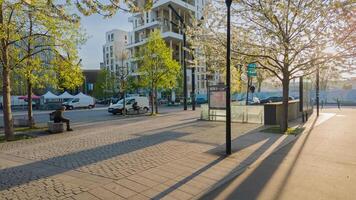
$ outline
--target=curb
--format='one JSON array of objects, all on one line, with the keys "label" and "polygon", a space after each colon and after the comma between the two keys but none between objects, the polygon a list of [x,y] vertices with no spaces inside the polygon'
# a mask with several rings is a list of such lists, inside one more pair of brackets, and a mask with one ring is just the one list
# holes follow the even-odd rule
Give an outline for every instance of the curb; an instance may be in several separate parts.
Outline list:
[{"label": "curb", "polygon": [[196,196],[191,199],[200,199],[205,196],[208,196],[208,194],[220,187],[226,183],[232,180],[241,174],[247,169],[248,169],[254,165],[259,163],[263,161],[269,157],[276,152],[283,148],[287,145],[293,142],[302,135],[310,131],[314,124],[314,122],[317,118],[316,119],[316,114],[312,114],[309,119],[306,123],[304,123],[302,127],[306,127],[305,128],[302,133],[297,134],[294,138],[290,140],[285,143],[280,145],[274,149],[271,153],[261,160],[260,160],[256,162],[256,160],[245,164],[245,165],[231,172],[229,176],[217,182],[214,186],[203,191]]}]

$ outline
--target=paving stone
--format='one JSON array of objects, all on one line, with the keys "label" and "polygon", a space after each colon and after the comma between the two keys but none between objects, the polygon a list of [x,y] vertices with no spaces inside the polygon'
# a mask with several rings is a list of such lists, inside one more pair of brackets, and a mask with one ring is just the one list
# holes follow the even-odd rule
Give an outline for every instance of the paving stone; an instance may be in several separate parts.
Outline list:
[{"label": "paving stone", "polygon": [[132,196],[137,194],[137,192],[135,192],[125,187],[115,183],[111,183],[109,184],[108,184],[104,186],[105,188],[106,189],[116,194],[122,196],[120,197],[128,198]]},{"label": "paving stone", "polygon": [[152,187],[159,184],[159,182],[156,182],[146,178],[142,176],[136,175],[131,175],[133,176],[129,176],[128,179],[129,179],[136,182],[146,186],[148,187]]},{"label": "paving stone", "polygon": [[100,200],[100,199],[91,194],[87,192],[82,192],[84,193],[81,193],[72,197],[75,199],[78,200]]},{"label": "paving stone", "polygon": [[124,199],[124,198],[112,192],[110,192],[110,191],[100,187],[98,187],[96,188],[88,191],[88,192],[98,198],[104,200],[108,200],[113,199],[117,200]]},{"label": "paving stone", "polygon": [[138,193],[142,192],[143,191],[148,189],[148,187],[144,185],[138,183],[128,179],[121,179],[117,181],[116,182],[116,183],[132,190]]},{"label": "paving stone", "polygon": [[[194,117],[198,117],[198,113],[177,112],[163,117],[151,118],[141,121],[120,125],[110,122],[102,122],[100,126],[96,127],[85,128],[71,132],[40,137],[33,139],[0,144],[0,199],[5,196],[13,198],[32,199],[91,199],[107,199],[113,196],[117,198],[152,198],[161,194],[164,198],[179,199],[179,194],[184,198],[196,194],[198,189],[204,189],[217,182],[216,178],[221,176],[231,167],[237,164],[235,160],[226,159],[221,169],[217,166],[215,172],[209,173],[205,172],[194,175],[193,180],[187,180],[181,185],[176,183],[192,175],[202,168],[220,157],[212,153],[205,153],[225,143],[223,123],[195,121]],[[239,129],[234,129],[232,136],[236,137],[260,125],[239,124]],[[261,140],[261,136],[256,136],[256,140]],[[194,189],[188,187],[197,184]],[[178,186],[182,187],[180,191]]]},{"label": "paving stone", "polygon": [[141,194],[138,194],[133,196],[127,199],[131,200],[149,200],[150,198],[146,196]]}]

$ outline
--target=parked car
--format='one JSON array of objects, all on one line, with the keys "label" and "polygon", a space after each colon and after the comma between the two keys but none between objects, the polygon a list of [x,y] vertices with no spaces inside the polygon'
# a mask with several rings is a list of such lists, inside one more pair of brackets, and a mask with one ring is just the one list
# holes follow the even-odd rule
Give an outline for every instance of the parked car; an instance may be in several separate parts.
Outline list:
[{"label": "parked car", "polygon": [[[270,103],[277,102],[281,102],[283,101],[283,97],[279,96],[271,96],[273,97],[269,97],[261,100],[260,101],[261,104]],[[289,100],[294,100],[294,99],[293,97],[289,97]]]},{"label": "parked car", "polygon": [[196,104],[201,104],[208,103],[207,99],[201,97],[197,97],[199,98],[196,98]]},{"label": "parked car", "polygon": [[166,99],[159,99],[158,102],[160,105],[164,104],[168,104],[168,100]]},{"label": "parked car", "polygon": [[93,97],[85,95],[81,93],[77,95],[76,94],[75,98],[70,99],[61,105],[67,107],[65,108],[70,110],[78,108],[88,108],[90,109],[95,107],[95,100]]},{"label": "parked car", "polygon": [[[135,102],[137,102],[137,106],[143,109],[145,113],[149,111],[149,101],[147,97],[142,97],[136,96],[134,97],[129,97],[125,98],[125,107],[126,111],[132,108],[132,104]],[[109,105],[108,112],[114,114],[114,115],[119,113],[122,114],[123,112],[123,107],[124,99],[122,99],[117,102],[117,103]]]}]

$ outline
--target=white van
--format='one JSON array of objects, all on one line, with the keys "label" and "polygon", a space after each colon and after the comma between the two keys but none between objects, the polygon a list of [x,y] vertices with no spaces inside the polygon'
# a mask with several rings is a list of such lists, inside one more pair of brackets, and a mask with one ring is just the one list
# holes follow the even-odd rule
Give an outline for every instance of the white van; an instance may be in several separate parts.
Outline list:
[{"label": "white van", "polygon": [[94,98],[86,95],[79,95],[79,94],[74,97],[74,98],[67,101],[62,104],[64,106],[68,109],[70,110],[78,108],[88,108],[90,109],[95,107],[95,102]]},{"label": "white van", "polygon": [[[142,97],[137,96],[133,97],[129,97],[125,98],[125,107],[126,111],[130,110],[131,109],[134,102],[137,102],[137,106],[139,106],[145,113],[149,111],[149,101],[147,97]],[[122,114],[123,108],[123,104],[124,100],[122,99],[117,102],[117,103],[109,105],[108,112],[114,114],[114,115],[118,113]]]}]

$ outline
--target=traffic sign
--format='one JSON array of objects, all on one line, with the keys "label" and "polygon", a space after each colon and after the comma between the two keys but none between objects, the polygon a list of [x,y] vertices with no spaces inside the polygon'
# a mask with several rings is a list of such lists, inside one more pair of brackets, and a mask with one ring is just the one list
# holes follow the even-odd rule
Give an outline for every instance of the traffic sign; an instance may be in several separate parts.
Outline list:
[{"label": "traffic sign", "polygon": [[256,67],[256,63],[249,63],[247,67],[247,74],[249,77],[256,76],[257,76]]}]

